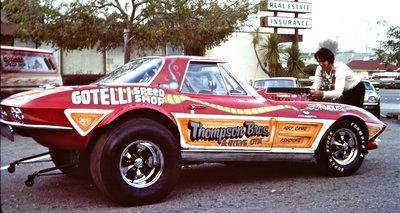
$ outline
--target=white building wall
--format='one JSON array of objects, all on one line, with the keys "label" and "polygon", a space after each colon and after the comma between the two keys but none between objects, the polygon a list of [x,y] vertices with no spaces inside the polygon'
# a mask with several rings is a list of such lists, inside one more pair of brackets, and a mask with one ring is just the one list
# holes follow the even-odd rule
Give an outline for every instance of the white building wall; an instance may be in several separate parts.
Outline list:
[{"label": "white building wall", "polygon": [[122,47],[119,47],[115,48],[111,48],[107,49],[106,54],[106,73],[110,73],[111,72],[120,66],[122,66],[124,63],[124,48]]},{"label": "white building wall", "polygon": [[63,64],[62,62],[63,69],[63,75],[82,74],[104,74],[104,57],[102,52],[97,52],[96,49],[82,49],[84,50],[63,51]]},{"label": "white building wall", "polygon": [[[232,34],[227,41],[216,47],[207,51],[205,56],[213,57],[225,60],[229,63],[230,67],[239,78],[250,83],[256,78],[267,77],[267,76],[258,64],[257,59],[252,44],[252,35],[248,32],[239,32]],[[111,48],[106,51],[104,60],[103,53],[95,51],[97,49],[88,49],[68,51],[63,51],[63,63],[60,63],[60,51],[50,45],[43,45],[38,48],[54,51],[58,66],[62,65],[63,75],[80,74],[104,74],[104,62],[107,74],[123,64],[124,56],[124,52],[123,47]],[[16,40],[14,46],[29,47],[35,48],[35,44],[22,42]],[[144,54],[132,51],[131,59]],[[163,55],[163,51],[158,51],[160,52],[147,53],[145,54],[159,55]]]},{"label": "white building wall", "polygon": [[220,58],[230,63],[230,67],[237,76],[241,79],[246,81],[250,83],[256,78],[267,77],[267,75],[258,65],[257,59],[253,48],[252,41],[252,35],[247,32],[237,32],[232,35],[227,42],[223,43],[219,46],[207,51],[206,55],[210,57]]}]

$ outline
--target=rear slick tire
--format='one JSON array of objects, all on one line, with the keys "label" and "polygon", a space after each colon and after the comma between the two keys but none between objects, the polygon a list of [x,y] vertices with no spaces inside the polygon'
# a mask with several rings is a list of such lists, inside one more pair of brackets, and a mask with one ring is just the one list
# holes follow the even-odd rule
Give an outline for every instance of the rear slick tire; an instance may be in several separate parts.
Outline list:
[{"label": "rear slick tire", "polygon": [[330,127],[323,137],[316,152],[316,159],[318,164],[324,173],[330,176],[346,176],[351,175],[357,171],[361,165],[367,153],[367,135],[357,123],[347,120],[343,120],[335,123]]},{"label": "rear slick tire", "polygon": [[90,156],[90,169],[93,181],[98,188],[110,198],[121,205],[128,206],[138,205],[158,202],[169,194],[178,181],[181,169],[181,158],[179,146],[177,140],[171,132],[161,124],[151,120],[142,118],[142,119],[129,120],[124,122],[102,134],[96,142]]}]

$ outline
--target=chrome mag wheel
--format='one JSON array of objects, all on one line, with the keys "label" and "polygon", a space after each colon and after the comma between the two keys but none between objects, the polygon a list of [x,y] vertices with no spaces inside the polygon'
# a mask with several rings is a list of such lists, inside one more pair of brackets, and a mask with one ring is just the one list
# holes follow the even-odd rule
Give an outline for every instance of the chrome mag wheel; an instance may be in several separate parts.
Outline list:
[{"label": "chrome mag wheel", "polygon": [[143,140],[138,140],[128,145],[123,151],[120,158],[120,173],[125,182],[131,186],[138,188],[144,188],[149,186],[156,182],[160,177],[163,172],[164,166],[164,158],[162,153],[159,147],[155,144],[149,141]]},{"label": "chrome mag wheel", "polygon": [[332,146],[330,148],[330,153],[332,153],[332,156],[334,160],[338,163],[342,165],[347,165],[353,162],[356,157],[357,157],[359,150],[359,146],[357,140],[357,136],[354,134],[355,133],[347,128],[340,128],[334,133],[332,139],[331,137],[331,142]]}]

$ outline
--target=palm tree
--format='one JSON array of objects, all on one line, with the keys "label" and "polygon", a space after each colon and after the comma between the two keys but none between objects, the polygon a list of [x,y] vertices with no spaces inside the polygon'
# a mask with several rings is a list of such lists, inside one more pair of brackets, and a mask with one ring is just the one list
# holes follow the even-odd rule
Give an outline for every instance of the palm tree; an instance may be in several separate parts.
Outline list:
[{"label": "palm tree", "polygon": [[304,73],[303,71],[305,66],[304,61],[300,59],[301,54],[301,50],[299,48],[297,43],[293,43],[290,47],[286,49],[286,53],[288,54],[286,58],[287,62],[287,72],[289,76],[294,77],[302,77]]},{"label": "palm tree", "polygon": [[269,76],[270,76],[270,74],[264,63],[262,62],[260,58],[257,50],[257,46],[258,46],[262,39],[262,38],[259,32],[260,30],[260,28],[257,28],[254,33],[251,33],[253,37],[252,41],[253,47],[258,63],[263,71]]},{"label": "palm tree", "polygon": [[278,34],[274,33],[273,34],[269,34],[269,35],[264,43],[261,43],[260,48],[260,49],[263,53],[263,61],[267,63],[269,68],[270,68],[270,76],[274,77],[277,76],[277,72],[279,67],[280,62],[280,57],[279,53],[281,52],[281,48],[279,44],[280,40]]}]

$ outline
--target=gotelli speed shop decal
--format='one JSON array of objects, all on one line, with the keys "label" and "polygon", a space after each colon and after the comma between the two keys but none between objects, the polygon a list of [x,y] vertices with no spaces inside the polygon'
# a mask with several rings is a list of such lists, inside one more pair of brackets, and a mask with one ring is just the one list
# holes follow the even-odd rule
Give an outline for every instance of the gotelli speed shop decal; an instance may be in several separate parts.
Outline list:
[{"label": "gotelli speed shop decal", "polygon": [[157,105],[161,105],[164,103],[164,99],[165,93],[163,89],[154,88],[136,87],[118,87],[116,88],[105,88],[75,91],[71,95],[72,103],[77,105],[79,104],[88,105],[92,104],[97,105],[120,105],[132,103],[144,103]]}]

